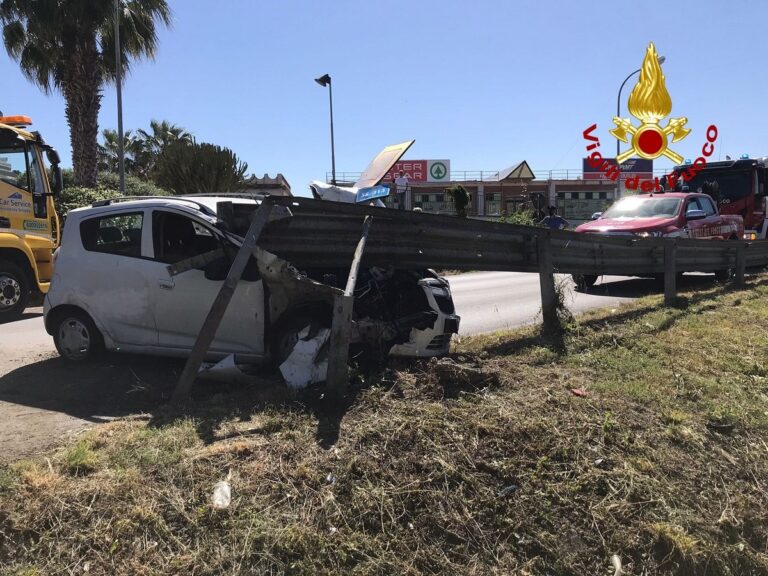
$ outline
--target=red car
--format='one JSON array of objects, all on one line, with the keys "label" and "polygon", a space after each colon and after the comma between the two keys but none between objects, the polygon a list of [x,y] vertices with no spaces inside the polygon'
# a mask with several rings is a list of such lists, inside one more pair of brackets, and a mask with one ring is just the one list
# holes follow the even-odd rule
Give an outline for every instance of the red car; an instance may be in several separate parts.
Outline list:
[{"label": "red car", "polygon": [[[734,215],[720,215],[715,202],[708,194],[676,192],[675,193],[643,194],[624,197],[613,204],[606,212],[595,214],[596,219],[578,226],[575,231],[585,233],[646,237],[675,237],[730,240],[743,238],[744,228],[742,217]],[[590,287],[595,283],[597,276],[585,276],[573,276],[580,287]]]}]

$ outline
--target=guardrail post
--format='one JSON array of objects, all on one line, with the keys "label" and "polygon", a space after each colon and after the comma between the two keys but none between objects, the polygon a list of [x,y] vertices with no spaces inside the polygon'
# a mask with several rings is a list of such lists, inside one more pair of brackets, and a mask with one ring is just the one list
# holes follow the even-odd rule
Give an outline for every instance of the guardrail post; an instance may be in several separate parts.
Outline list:
[{"label": "guardrail post", "polygon": [[543,321],[545,329],[553,329],[558,326],[557,313],[557,297],[555,289],[554,274],[549,230],[545,230],[537,235],[537,247],[539,271]]},{"label": "guardrail post", "polygon": [[363,232],[357,246],[351,266],[344,294],[335,296],[329,348],[328,365],[326,380],[326,386],[329,396],[341,398],[346,391],[348,383],[348,356],[352,325],[352,316],[354,300],[354,292],[360,265],[372,219],[372,216],[366,216],[363,227]]},{"label": "guardrail post", "polygon": [[735,280],[736,286],[743,287],[745,283],[746,254],[747,244],[740,242],[737,248],[736,255]]},{"label": "guardrail post", "polygon": [[676,261],[677,243],[675,239],[664,239],[664,302],[666,306],[672,306],[677,296],[676,287]]}]

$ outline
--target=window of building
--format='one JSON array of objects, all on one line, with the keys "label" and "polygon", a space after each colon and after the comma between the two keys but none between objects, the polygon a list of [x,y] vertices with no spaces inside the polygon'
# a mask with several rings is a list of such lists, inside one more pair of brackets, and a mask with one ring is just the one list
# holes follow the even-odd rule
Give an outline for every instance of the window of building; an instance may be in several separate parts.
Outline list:
[{"label": "window of building", "polygon": [[81,238],[84,248],[88,251],[135,257],[141,257],[141,242],[143,219],[143,213],[123,213],[84,220],[80,226]]}]

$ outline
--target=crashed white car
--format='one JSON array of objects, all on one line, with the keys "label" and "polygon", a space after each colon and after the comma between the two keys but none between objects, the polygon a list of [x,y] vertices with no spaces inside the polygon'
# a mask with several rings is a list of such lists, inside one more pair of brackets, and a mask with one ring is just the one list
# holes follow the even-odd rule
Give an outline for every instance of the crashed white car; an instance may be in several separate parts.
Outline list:
[{"label": "crashed white car", "polygon": [[[228,230],[217,216],[217,204],[223,200],[250,211],[258,207],[259,199],[207,196],[136,199],[115,199],[69,212],[62,241],[55,257],[54,277],[44,303],[45,325],[61,356],[73,361],[84,361],[103,349],[170,356],[185,356],[189,353],[243,239],[236,231]],[[300,339],[309,339],[318,331],[330,326],[334,287],[347,279],[340,271],[322,269],[298,270],[275,255],[257,248],[238,285],[209,351],[209,360],[218,360],[235,354],[238,363],[284,362]],[[458,331],[459,318],[455,315],[448,282],[427,270],[401,270],[379,267],[361,269],[355,293],[353,347],[406,356],[426,357],[447,354],[452,334]],[[274,207],[273,218],[289,217],[285,208]]]}]

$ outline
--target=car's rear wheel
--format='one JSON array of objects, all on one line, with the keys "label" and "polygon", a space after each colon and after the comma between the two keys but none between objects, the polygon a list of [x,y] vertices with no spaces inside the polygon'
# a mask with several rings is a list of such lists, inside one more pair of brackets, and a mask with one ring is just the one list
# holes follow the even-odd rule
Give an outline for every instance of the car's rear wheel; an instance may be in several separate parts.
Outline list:
[{"label": "car's rear wheel", "polygon": [[28,303],[30,296],[30,282],[26,273],[16,264],[10,261],[4,260],[0,260],[0,323],[17,320],[22,314]]},{"label": "car's rear wheel", "polygon": [[60,355],[68,361],[80,363],[92,360],[100,355],[104,350],[104,343],[102,335],[91,318],[85,312],[75,309],[62,311],[56,315],[52,328],[52,332],[55,346]]},{"label": "car's rear wheel", "polygon": [[572,276],[573,280],[576,285],[577,290],[584,291],[592,287],[596,282],[598,277],[597,275],[593,275],[573,274]]}]

